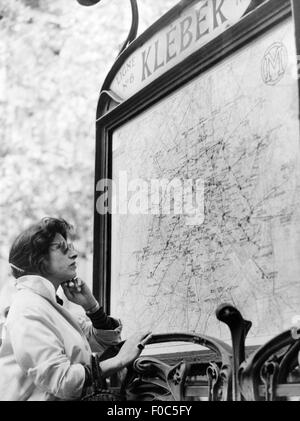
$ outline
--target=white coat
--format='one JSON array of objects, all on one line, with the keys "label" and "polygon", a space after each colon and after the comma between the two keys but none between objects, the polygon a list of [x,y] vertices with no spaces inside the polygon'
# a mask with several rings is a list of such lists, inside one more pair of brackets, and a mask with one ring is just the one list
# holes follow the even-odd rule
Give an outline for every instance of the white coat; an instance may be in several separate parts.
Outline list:
[{"label": "white coat", "polygon": [[[98,330],[93,327],[91,321],[84,315],[77,318],[56,302],[56,295],[54,287],[47,279],[39,276],[23,276],[17,280],[17,291],[9,312],[4,328],[2,345],[0,349],[0,401],[30,401],[75,400],[81,396],[85,378],[85,372],[83,364],[88,364],[92,351],[102,352],[109,346],[120,342],[121,323],[115,330]],[[91,348],[91,344],[96,344],[98,348]]]}]

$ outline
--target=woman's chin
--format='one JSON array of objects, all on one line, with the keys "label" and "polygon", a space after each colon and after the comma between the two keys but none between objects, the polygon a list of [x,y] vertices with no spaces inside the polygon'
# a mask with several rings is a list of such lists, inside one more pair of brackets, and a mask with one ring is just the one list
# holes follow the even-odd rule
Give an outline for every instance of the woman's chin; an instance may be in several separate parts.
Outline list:
[{"label": "woman's chin", "polygon": [[66,274],[65,273],[64,279],[65,277],[64,282],[69,281],[76,277],[77,276],[77,272],[76,268],[70,268]]}]

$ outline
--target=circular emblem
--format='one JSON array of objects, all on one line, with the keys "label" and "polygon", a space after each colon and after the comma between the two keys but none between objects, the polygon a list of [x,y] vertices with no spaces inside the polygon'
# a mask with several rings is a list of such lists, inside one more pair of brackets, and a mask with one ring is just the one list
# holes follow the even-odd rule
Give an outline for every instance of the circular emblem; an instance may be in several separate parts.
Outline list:
[{"label": "circular emblem", "polygon": [[276,85],[283,77],[286,71],[288,63],[288,55],[287,50],[284,44],[280,42],[276,42],[269,47],[265,53],[262,62],[261,70],[262,72],[262,78],[265,84],[270,85]]}]

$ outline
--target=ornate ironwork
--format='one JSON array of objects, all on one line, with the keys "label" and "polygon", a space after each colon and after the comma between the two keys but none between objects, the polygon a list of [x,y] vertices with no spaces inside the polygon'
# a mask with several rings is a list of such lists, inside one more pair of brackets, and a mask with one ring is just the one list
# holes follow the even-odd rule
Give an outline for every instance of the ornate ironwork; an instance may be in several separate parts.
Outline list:
[{"label": "ornate ironwork", "polygon": [[[122,386],[122,392],[125,392],[128,400],[137,400],[141,401],[148,400],[159,400],[174,401],[186,400],[186,380],[191,374],[193,364],[183,361],[173,364],[164,362],[154,357],[145,356],[138,358],[129,370]],[[214,401],[221,400],[225,401],[231,399],[231,366],[232,350],[229,346],[220,340],[203,335],[197,335],[181,333],[167,334],[153,335],[151,343],[186,342],[191,342],[205,347],[212,351],[214,356],[211,358],[206,371],[206,384],[207,392],[206,396],[209,400]],[[197,376],[197,372],[193,372],[193,377]]]},{"label": "ornate ironwork", "polygon": [[[300,377],[299,362],[300,340],[292,336],[291,331],[283,332],[253,352],[245,360],[245,339],[252,323],[246,320],[236,308],[228,304],[224,304],[216,310],[217,318],[228,325],[231,333],[233,349],[218,339],[203,335],[179,334],[153,335],[152,343],[170,342],[179,341],[192,342],[206,347],[217,354],[220,358],[211,358],[206,364],[206,380],[205,385],[207,398],[211,401],[230,400],[251,400],[255,401],[264,400],[270,401],[289,398],[295,396],[300,397]],[[156,358],[148,357],[141,357],[135,363],[123,384],[129,400],[188,400],[186,384],[186,380],[189,379],[189,387],[195,387],[193,396],[197,397],[197,383],[194,370],[191,377],[191,369],[192,365],[183,360],[176,364],[168,364]]]},{"label": "ornate ironwork", "polygon": [[207,367],[208,388],[208,397],[209,401],[215,401],[219,400],[220,382],[220,370],[217,364],[213,362],[210,362],[208,368]]},{"label": "ornate ironwork", "polygon": [[248,333],[252,325],[251,321],[244,320],[240,312],[234,307],[230,304],[222,304],[217,308],[216,313],[217,318],[221,321],[228,325],[231,334],[233,350],[233,354],[232,379],[233,377],[232,386],[232,399],[235,401],[241,400],[241,396],[238,385],[237,377],[237,373],[240,365],[245,359],[245,340]]},{"label": "ornate ironwork", "polygon": [[[180,333],[152,335],[151,343],[188,342],[207,348],[211,353],[203,359],[203,347],[200,351],[195,363],[187,355],[179,361],[164,361],[156,356],[140,356],[128,370],[124,380],[113,386],[117,389],[130,401],[186,401],[191,398],[198,399],[203,397],[211,401],[249,400],[255,401],[264,400],[268,401],[279,400],[286,400],[293,397],[300,397],[300,371],[299,364],[300,340],[299,335],[293,335],[291,330],[282,333],[255,350],[245,360],[245,339],[252,323],[243,319],[240,312],[233,306],[225,304],[217,308],[216,312],[217,318],[228,325],[232,336],[232,348],[221,340],[204,335]],[[101,356],[101,360],[112,357],[117,354],[123,343],[110,348]]]},{"label": "ornate ironwork", "polygon": [[261,378],[265,386],[264,388],[265,390],[265,400],[267,401],[271,401],[275,400],[275,395],[276,385],[278,377],[279,368],[279,364],[276,356],[273,356],[273,360],[269,361],[268,361],[262,366],[261,373]]},{"label": "ornate ironwork", "polygon": [[142,357],[136,360],[123,385],[123,390],[125,391],[127,400],[152,401],[157,401],[161,400],[166,401],[179,401],[183,400],[183,389],[187,371],[187,366],[183,361],[173,366],[171,366],[161,361],[154,358]]},{"label": "ornate ironwork", "polygon": [[292,336],[291,329],[276,336],[252,353],[240,366],[238,374],[238,379],[241,393],[244,399],[252,401],[288,399],[289,397],[300,396],[300,389],[299,362],[298,360],[300,348],[300,339],[296,339]]}]

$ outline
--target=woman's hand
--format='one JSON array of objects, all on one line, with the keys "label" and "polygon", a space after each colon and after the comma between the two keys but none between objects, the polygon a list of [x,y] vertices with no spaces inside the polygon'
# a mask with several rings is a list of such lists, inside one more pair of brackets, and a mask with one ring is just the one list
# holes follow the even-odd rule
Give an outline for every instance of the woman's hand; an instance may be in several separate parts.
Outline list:
[{"label": "woman's hand", "polygon": [[116,357],[120,362],[122,369],[128,365],[133,362],[137,358],[138,358],[145,346],[150,340],[152,336],[152,333],[148,331],[148,332],[134,334],[125,341]]},{"label": "woman's hand", "polygon": [[98,302],[93,295],[90,289],[87,285],[82,279],[78,278],[74,278],[73,280],[65,282],[61,284],[64,293],[68,300],[83,307],[86,312],[97,306]]},{"label": "woman's hand", "polygon": [[146,343],[148,343],[152,336],[153,333],[147,332],[145,333],[137,333],[128,338],[124,343],[115,357],[111,358],[101,361],[100,366],[102,373],[104,377],[108,377],[118,372],[126,367],[136,359],[141,353]]}]

